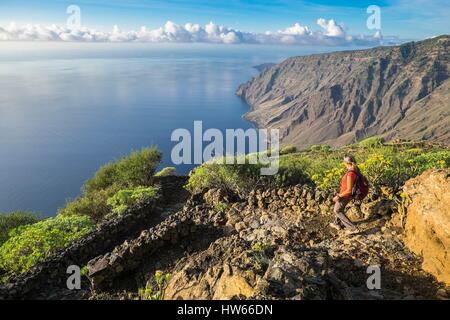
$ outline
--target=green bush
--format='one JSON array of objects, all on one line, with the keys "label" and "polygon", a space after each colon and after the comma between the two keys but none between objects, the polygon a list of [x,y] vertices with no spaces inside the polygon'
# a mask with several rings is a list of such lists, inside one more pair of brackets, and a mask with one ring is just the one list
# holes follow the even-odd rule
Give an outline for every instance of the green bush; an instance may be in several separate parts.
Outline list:
[{"label": "green bush", "polygon": [[280,155],[284,155],[293,153],[297,152],[297,148],[295,146],[291,145],[287,145],[283,147],[282,147],[280,151]]},{"label": "green bush", "polygon": [[144,148],[139,151],[134,151],[128,156],[107,164],[100,168],[92,179],[88,180],[85,184],[83,189],[86,194],[96,191],[105,189],[113,185],[118,185],[122,187],[135,186],[146,186],[151,185],[155,171],[161,160],[162,156],[161,152],[154,147],[150,148]]},{"label": "green bush", "polygon": [[27,225],[35,223],[39,221],[38,217],[34,214],[30,212],[15,211],[15,212],[4,214],[6,213],[0,213],[0,246],[9,238],[9,232],[14,229],[18,227],[23,225]]},{"label": "green bush", "polygon": [[51,218],[30,225],[20,226],[10,231],[10,237],[0,248],[0,269],[5,270],[8,275],[16,275],[27,270],[39,262],[41,262],[57,250],[67,247],[75,240],[90,232],[94,229],[94,225],[88,217],[84,216],[61,217]]},{"label": "green bush", "polygon": [[228,211],[229,205],[223,202],[219,202],[215,204],[215,210],[220,211],[218,212],[225,213],[227,209]]},{"label": "green bush", "polygon": [[176,174],[176,169],[173,167],[166,167],[164,168],[155,174],[156,177],[175,176]]},{"label": "green bush", "polygon": [[114,162],[110,162],[99,169],[93,178],[89,179],[82,188],[83,193],[82,196],[66,204],[66,206],[58,211],[58,214],[66,216],[79,215],[86,215],[90,217],[95,221],[99,221],[111,212],[111,208],[108,204],[108,199],[115,195],[119,191],[123,189],[132,189],[140,186],[145,187],[151,186],[156,169],[160,161],[162,156],[160,151],[153,147],[151,148],[144,148],[139,151],[133,151],[128,157],[124,157]]},{"label": "green bush", "polygon": [[322,145],[311,145],[309,148],[310,151],[321,151],[322,149]]},{"label": "green bush", "polygon": [[193,193],[201,191],[206,188],[217,188],[228,191],[239,193],[246,189],[250,185],[250,181],[243,179],[239,171],[236,167],[236,165],[226,165],[215,163],[208,163],[196,168],[189,178],[186,188]]},{"label": "green bush", "polygon": [[384,140],[382,137],[374,136],[373,137],[369,137],[364,139],[359,142],[359,146],[367,148],[378,147],[382,146],[384,142]]},{"label": "green bush", "polygon": [[107,200],[107,204],[111,207],[113,213],[122,214],[130,207],[149,200],[153,198],[157,195],[157,189],[153,187],[137,187],[133,189],[124,189],[119,191]]},{"label": "green bush", "polygon": [[58,211],[58,215],[66,216],[83,215],[89,216],[92,219],[97,222],[101,221],[105,216],[111,212],[111,207],[107,203],[108,199],[121,189],[118,185],[113,185],[103,190],[93,191],[72,201],[68,202],[66,206]]},{"label": "green bush", "polygon": [[134,300],[164,300],[165,292],[168,286],[169,281],[171,276],[169,273],[164,274],[163,272],[158,270],[155,273],[154,277],[150,278],[147,282],[145,288],[140,288],[138,291],[138,295]]},{"label": "green bush", "polygon": [[250,164],[246,156],[247,162],[244,164],[236,164],[208,163],[196,168],[190,177],[187,185],[187,189],[192,192],[198,192],[208,188],[217,188],[240,195],[244,195],[254,188],[263,187],[267,188],[282,185],[290,185],[300,183],[304,183],[309,181],[304,171],[306,164],[300,161],[296,161],[288,155],[280,157],[278,173],[272,176],[262,176],[260,170],[264,167],[261,163],[255,164]]}]

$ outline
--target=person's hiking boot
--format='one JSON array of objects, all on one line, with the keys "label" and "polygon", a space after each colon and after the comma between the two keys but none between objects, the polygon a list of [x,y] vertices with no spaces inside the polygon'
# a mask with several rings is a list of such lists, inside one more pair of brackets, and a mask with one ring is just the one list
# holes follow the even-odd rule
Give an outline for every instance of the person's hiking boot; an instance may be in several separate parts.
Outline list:
[{"label": "person's hiking boot", "polygon": [[344,228],[337,223],[333,222],[329,224],[330,227],[339,231],[343,229]]}]

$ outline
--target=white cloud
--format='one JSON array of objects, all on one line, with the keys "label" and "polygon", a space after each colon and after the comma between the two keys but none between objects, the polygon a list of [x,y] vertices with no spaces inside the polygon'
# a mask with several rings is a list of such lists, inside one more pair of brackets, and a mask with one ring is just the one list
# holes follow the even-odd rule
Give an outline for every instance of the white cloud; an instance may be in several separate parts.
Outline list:
[{"label": "white cloud", "polygon": [[38,25],[17,26],[14,22],[5,27],[0,27],[0,41],[55,41],[78,42],[145,42],[154,43],[169,42],[192,43],[196,42],[208,43],[236,44],[241,43],[262,44],[315,45],[378,44],[382,42],[382,35],[378,33],[374,36],[352,36],[347,34],[345,28],[334,20],[326,20],[322,18],[316,20],[321,29],[313,32],[310,27],[296,23],[292,26],[275,32],[257,33],[244,32],[215,24],[211,22],[203,27],[198,24],[188,23],[183,26],[170,21],[166,22],[164,26],[151,30],[144,26],[138,31],[122,31],[118,26],[114,26],[111,32],[102,32],[84,27],[78,30],[72,30],[63,26],[52,25],[48,26]]},{"label": "white cloud", "polygon": [[323,33],[327,36],[334,37],[340,37],[345,36],[345,32],[343,27],[342,26],[337,24],[335,20],[332,19],[328,21],[322,18],[317,19],[317,24],[322,27],[326,31]]}]

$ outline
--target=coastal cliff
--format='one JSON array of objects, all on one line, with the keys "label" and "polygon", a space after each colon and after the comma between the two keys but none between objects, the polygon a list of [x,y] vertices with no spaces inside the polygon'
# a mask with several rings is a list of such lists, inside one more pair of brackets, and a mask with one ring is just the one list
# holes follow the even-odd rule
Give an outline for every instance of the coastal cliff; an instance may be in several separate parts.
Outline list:
[{"label": "coastal cliff", "polygon": [[310,145],[327,143],[332,146],[339,146],[358,141],[368,136],[379,135],[388,139],[429,140],[450,143],[450,106],[449,51],[450,37],[445,35],[436,38],[390,47],[382,47],[366,50],[348,51],[289,58],[281,63],[265,69],[257,76],[237,89],[237,94],[249,104],[252,110],[245,117],[263,128],[277,128],[281,130],[282,141],[302,148]]}]

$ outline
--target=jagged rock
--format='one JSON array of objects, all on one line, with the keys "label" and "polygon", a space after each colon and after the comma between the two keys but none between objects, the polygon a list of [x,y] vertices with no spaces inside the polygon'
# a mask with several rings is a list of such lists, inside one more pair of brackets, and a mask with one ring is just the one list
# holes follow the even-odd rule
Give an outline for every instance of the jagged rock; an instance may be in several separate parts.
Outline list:
[{"label": "jagged rock", "polygon": [[251,257],[251,252],[246,243],[235,235],[228,238],[221,238],[212,243],[208,249],[193,256],[189,257],[175,268],[172,272],[172,277],[166,290],[165,299],[230,299],[236,297],[250,297],[254,294],[256,285],[261,276],[256,274],[253,270],[257,270]]},{"label": "jagged rock", "polygon": [[326,251],[315,251],[311,250],[303,251],[298,250],[294,251],[287,248],[280,248],[276,253],[264,276],[258,285],[256,294],[258,298],[285,299],[293,299],[297,300],[312,299],[326,299],[327,295],[327,284],[326,280],[328,259]]},{"label": "jagged rock", "polygon": [[386,216],[392,214],[393,211],[396,210],[397,205],[396,205],[395,201],[388,199],[384,198],[380,198],[372,202],[371,200],[370,202],[364,201],[361,205],[361,210],[364,216],[364,218],[368,219],[373,217],[377,215],[382,216]]},{"label": "jagged rock", "polygon": [[440,281],[450,284],[450,177],[450,169],[443,170],[430,170],[415,178],[408,181],[404,187],[404,192],[409,196],[409,203],[407,206],[407,215],[405,229],[406,236],[405,243],[409,249],[423,257],[423,269],[433,274]]},{"label": "jagged rock", "polygon": [[218,204],[219,203],[229,203],[229,196],[224,190],[220,189],[211,189],[204,193],[203,198],[206,204],[212,205],[213,206]]}]

